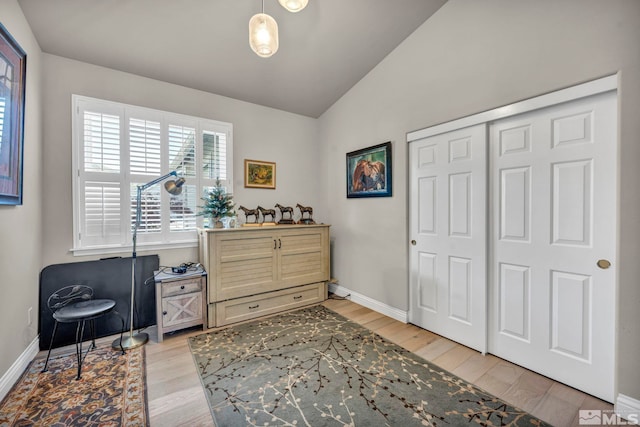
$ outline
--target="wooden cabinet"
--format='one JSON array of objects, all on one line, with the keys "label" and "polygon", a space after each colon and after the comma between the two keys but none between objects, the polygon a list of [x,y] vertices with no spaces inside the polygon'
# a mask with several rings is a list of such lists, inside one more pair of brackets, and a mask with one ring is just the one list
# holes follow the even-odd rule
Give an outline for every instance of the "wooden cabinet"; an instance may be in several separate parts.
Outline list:
[{"label": "wooden cabinet", "polygon": [[158,338],[158,342],[162,342],[164,333],[202,324],[204,330],[206,326],[206,276],[200,271],[195,273],[187,273],[183,275],[176,275],[164,273],[156,273],[156,303]]},{"label": "wooden cabinet", "polygon": [[[329,225],[283,225],[260,228],[218,229],[199,229],[200,251],[200,262],[208,273],[208,326],[214,327],[317,302],[326,299],[326,283],[329,279]],[[237,307],[244,307],[244,301],[262,301],[260,307],[250,309],[255,303],[246,305],[246,312],[233,314]],[[310,285],[315,288],[314,297],[295,288]]]}]

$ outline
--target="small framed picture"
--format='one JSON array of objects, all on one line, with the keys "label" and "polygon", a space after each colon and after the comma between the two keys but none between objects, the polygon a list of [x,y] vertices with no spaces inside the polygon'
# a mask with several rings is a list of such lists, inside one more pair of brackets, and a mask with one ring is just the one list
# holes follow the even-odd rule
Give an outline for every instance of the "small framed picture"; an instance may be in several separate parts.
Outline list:
[{"label": "small framed picture", "polygon": [[346,178],[347,186],[347,198],[378,197],[388,197],[392,196],[392,163],[391,142],[386,142],[378,145],[354,151],[346,154],[346,162],[347,174]]},{"label": "small framed picture", "polygon": [[255,188],[276,189],[276,163],[272,162],[252,160],[245,159],[244,162],[245,188]]}]

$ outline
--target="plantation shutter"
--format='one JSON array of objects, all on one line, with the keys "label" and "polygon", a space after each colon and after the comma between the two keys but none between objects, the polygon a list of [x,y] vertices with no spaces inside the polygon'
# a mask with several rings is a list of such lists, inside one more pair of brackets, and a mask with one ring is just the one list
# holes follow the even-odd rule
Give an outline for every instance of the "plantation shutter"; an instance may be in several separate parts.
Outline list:
[{"label": "plantation shutter", "polygon": [[[231,193],[233,178],[232,124],[80,96],[72,95],[73,102],[74,230],[74,246],[72,250],[75,254],[96,254],[121,252],[132,245],[132,233],[136,218],[137,187],[153,181],[173,171],[186,180],[180,195],[174,196],[164,191],[164,182],[159,182],[141,192],[141,220],[137,232],[137,245],[147,248],[161,248],[167,245],[189,247],[197,244],[196,226],[202,226],[203,217],[197,215],[203,193],[214,185],[218,176]],[[0,133],[6,119],[0,101]]]},{"label": "plantation shutter", "polygon": [[121,219],[120,184],[116,183],[88,181],[84,186],[84,199],[85,203],[84,222],[84,236],[85,241],[95,241],[101,243],[119,243],[122,229],[121,224]]},{"label": "plantation shutter", "polygon": [[226,133],[210,131],[203,131],[203,172],[202,179],[211,180],[215,181],[218,177],[222,181],[227,181],[227,154]]},{"label": "plantation shutter", "polygon": [[[131,178],[130,191],[130,198],[131,202],[130,213],[131,230],[134,226],[136,218],[137,186],[142,185],[160,175],[162,170],[161,157],[161,125],[159,121],[133,117],[129,117],[128,124],[129,160],[129,170]],[[161,233],[162,229],[162,202],[161,185],[157,185],[144,191],[141,196],[141,220],[138,230],[141,240],[149,242],[149,238],[145,239],[144,234]]]},{"label": "plantation shutter", "polygon": [[170,232],[174,232],[191,231],[196,230],[196,214],[198,198],[197,190],[197,186],[193,184],[196,180],[196,131],[195,127],[185,126],[170,124],[168,127],[169,169],[177,171],[179,175],[185,178],[188,182],[183,187],[182,193],[176,196],[170,195]]},{"label": "plantation shutter", "polygon": [[200,190],[202,197],[206,197],[216,184],[216,180],[219,179],[222,186],[226,189],[229,194],[233,193],[233,188],[231,172],[233,167],[231,163],[232,159],[231,134],[229,129],[212,126],[203,130],[202,135],[202,142],[203,148],[201,172],[201,186]]},{"label": "plantation shutter", "polygon": [[[79,238],[85,246],[98,244],[109,245],[122,243],[121,194],[122,177],[120,164],[121,160],[121,120],[119,115],[79,108],[78,113],[82,118],[81,123],[81,157],[79,174],[80,178],[79,207],[80,225]],[[80,107],[86,107],[83,103]]]},{"label": "plantation shutter", "polygon": [[145,120],[143,119],[130,118],[129,123],[130,168],[131,175],[141,174],[142,175],[160,175],[161,167],[161,146],[160,123],[156,121]]}]

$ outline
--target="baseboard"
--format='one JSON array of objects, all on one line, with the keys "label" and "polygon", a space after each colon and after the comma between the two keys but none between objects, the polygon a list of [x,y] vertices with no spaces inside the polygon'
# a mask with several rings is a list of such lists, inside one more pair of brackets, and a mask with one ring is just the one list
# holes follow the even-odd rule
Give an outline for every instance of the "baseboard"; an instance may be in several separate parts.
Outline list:
[{"label": "baseboard", "polygon": [[39,352],[39,336],[37,336],[29,345],[7,371],[0,379],[0,402],[6,396],[14,385],[19,379],[29,364]]},{"label": "baseboard", "polygon": [[636,424],[640,423],[640,400],[638,400],[622,394],[618,394],[615,404],[614,409],[615,413],[620,417],[632,423]]},{"label": "baseboard", "polygon": [[390,317],[401,322],[406,323],[408,322],[408,313],[404,311],[380,302],[376,300],[351,290],[335,283],[329,283],[329,291],[338,296],[344,297],[348,295],[350,300],[365,307]]}]

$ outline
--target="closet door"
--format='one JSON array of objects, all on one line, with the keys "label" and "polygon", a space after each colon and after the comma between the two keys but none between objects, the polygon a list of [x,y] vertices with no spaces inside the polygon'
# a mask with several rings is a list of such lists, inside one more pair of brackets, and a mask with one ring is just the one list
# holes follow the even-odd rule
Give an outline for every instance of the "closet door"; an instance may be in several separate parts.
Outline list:
[{"label": "closet door", "polygon": [[409,321],[417,325],[483,352],[486,351],[487,334],[486,293],[486,253],[487,169],[486,126],[483,124],[411,142],[410,149],[410,301]]},{"label": "closet door", "polygon": [[494,122],[490,127],[492,224],[491,234],[490,283],[491,294],[489,352],[609,401],[613,401],[615,313],[617,202],[616,170],[617,150],[615,93],[610,92]]}]

